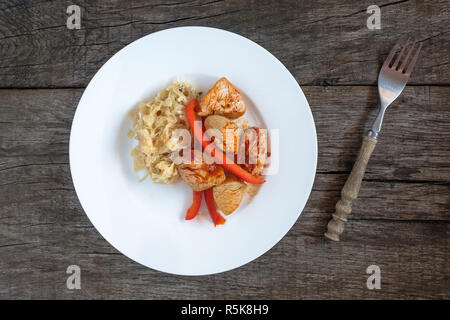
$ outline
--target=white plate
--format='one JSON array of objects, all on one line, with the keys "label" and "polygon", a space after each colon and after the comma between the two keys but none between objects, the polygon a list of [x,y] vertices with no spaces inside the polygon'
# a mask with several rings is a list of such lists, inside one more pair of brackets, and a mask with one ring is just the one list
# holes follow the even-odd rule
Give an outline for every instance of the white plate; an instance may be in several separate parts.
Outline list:
[{"label": "white plate", "polygon": [[[239,35],[218,29],[201,27],[184,27],[166,30],[148,35],[128,45],[113,56],[95,75],[84,92],[74,116],[70,139],[70,166],[74,185],[82,206],[92,223],[107,241],[126,256],[148,267],[165,272],[184,275],[204,275],[226,271],[246,264],[269,250],[290,230],[302,211],[312,188],[317,163],[317,143],[314,122],[307,100],[293,76],[274,56],[257,44]],[[133,173],[130,152],[135,142],[125,135],[132,125],[126,114],[141,101],[149,99],[176,78],[189,81],[204,92],[221,76],[226,76],[243,94],[249,107],[246,116],[257,125],[263,123],[268,129],[279,129],[279,169],[277,174],[268,176],[258,195],[249,203],[240,207],[233,215],[227,217],[226,225],[215,228],[207,215],[192,221],[183,221],[184,215],[191,202],[191,190],[182,181],[174,186],[154,184],[149,180],[138,182],[143,173]]]}]

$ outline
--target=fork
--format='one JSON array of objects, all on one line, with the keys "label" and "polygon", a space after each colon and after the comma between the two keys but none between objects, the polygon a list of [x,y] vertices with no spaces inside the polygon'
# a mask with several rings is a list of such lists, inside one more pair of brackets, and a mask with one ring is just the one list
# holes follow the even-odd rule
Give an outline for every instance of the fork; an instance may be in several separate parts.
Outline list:
[{"label": "fork", "polygon": [[[351,211],[352,201],[357,198],[366,167],[370,157],[377,143],[385,111],[390,104],[400,95],[404,88],[418,59],[419,53],[422,47],[422,42],[417,46],[418,40],[413,41],[412,44],[405,57],[403,58],[405,51],[411,43],[411,38],[404,42],[403,36],[394,46],[387,57],[381,68],[378,79],[378,87],[380,102],[380,107],[378,115],[371,128],[363,139],[362,146],[356,161],[348,178],[341,192],[341,199],[336,203],[335,212],[328,224],[326,233],[324,235],[328,238],[335,241],[339,241],[339,237],[343,232],[345,223]],[[401,46],[401,49],[393,63],[391,63],[397,51]],[[409,63],[407,62],[415,48],[415,53]]]}]

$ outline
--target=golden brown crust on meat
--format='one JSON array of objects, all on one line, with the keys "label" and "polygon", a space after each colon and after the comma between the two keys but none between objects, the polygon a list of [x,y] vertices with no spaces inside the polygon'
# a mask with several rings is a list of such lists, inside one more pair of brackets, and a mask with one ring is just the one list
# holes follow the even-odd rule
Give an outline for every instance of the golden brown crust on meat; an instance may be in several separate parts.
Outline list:
[{"label": "golden brown crust on meat", "polygon": [[254,175],[261,175],[265,167],[266,162],[267,158],[267,143],[268,143],[266,130],[261,129],[257,127],[249,127],[244,130],[243,138],[241,140],[239,148],[238,157],[238,163],[242,165],[247,171]]},{"label": "golden brown crust on meat", "polygon": [[233,119],[240,117],[245,113],[246,107],[242,98],[239,92],[227,78],[223,77],[214,84],[214,85],[205,95],[201,100],[199,106],[198,115],[202,116],[206,116],[215,114],[224,116]]},{"label": "golden brown crust on meat", "polygon": [[[177,168],[181,178],[195,191],[202,191],[211,188],[216,185],[221,184],[226,178],[225,173],[222,167],[214,163],[208,164],[204,162],[198,163],[193,162],[191,163],[183,163],[177,166]],[[194,158],[201,161],[201,152],[196,150]]]},{"label": "golden brown crust on meat", "polygon": [[219,137],[215,137],[214,141],[219,148],[228,153],[232,153],[237,154],[239,147],[239,143],[243,130],[235,123],[231,120],[219,115],[211,115],[206,118],[204,122],[206,129],[214,129],[219,130],[221,134]]},{"label": "golden brown crust on meat", "polygon": [[232,175],[227,175],[226,180],[222,183],[213,187],[213,194],[214,198],[217,208],[227,215],[233,213],[239,206],[245,194],[246,184],[240,179]]}]

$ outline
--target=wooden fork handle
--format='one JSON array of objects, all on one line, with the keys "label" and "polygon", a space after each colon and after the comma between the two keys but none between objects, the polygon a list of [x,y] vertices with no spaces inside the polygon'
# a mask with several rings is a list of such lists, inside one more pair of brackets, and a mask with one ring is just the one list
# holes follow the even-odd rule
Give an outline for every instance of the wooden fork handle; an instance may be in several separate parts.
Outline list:
[{"label": "wooden fork handle", "polygon": [[335,241],[339,241],[339,236],[343,232],[345,223],[352,209],[351,209],[352,201],[357,198],[361,184],[368,162],[377,142],[377,139],[367,136],[363,140],[362,146],[357,159],[347,180],[341,192],[341,198],[337,203],[335,208],[336,210],[328,224],[327,231],[324,235],[328,238]]}]

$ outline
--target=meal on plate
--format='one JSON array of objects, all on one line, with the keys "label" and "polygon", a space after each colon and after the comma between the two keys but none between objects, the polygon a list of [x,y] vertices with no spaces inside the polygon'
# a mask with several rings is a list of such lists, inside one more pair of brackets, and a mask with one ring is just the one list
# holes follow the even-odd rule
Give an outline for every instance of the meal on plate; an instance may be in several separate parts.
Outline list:
[{"label": "meal on plate", "polygon": [[130,130],[128,136],[137,138],[138,144],[131,152],[135,171],[145,169],[146,174],[141,180],[149,177],[156,183],[173,184],[181,179],[192,189],[193,201],[185,216],[186,221],[195,218],[198,214],[203,196],[214,226],[224,224],[226,220],[219,212],[228,215],[237,210],[246,194],[251,194],[255,186],[265,183],[263,175],[268,164],[268,138],[266,129],[248,125],[243,117],[246,111],[246,106],[240,93],[228,79],[222,76],[203,97],[189,83],[176,81],[161,91],[150,101],[142,103],[129,113],[133,123],[133,130]]}]

